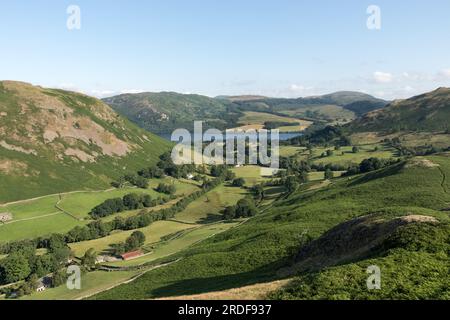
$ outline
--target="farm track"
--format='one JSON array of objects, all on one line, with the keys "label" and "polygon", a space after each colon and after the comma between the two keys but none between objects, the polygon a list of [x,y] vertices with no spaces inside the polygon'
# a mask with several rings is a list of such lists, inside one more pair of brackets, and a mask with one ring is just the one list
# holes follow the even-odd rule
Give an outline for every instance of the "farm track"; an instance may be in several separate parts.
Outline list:
[{"label": "farm track", "polygon": [[81,300],[86,299],[102,292],[110,290],[124,284],[127,284],[132,282],[139,278],[148,272],[159,268],[164,267],[177,262],[181,260],[182,259],[178,259],[173,261],[158,265],[151,267],[144,271],[136,275],[131,278],[124,281],[122,281],[107,288],[99,290],[96,291],[87,295],[78,298],[75,300]]},{"label": "farm track", "polygon": [[109,192],[115,190],[115,188],[109,188],[111,189],[97,190],[84,190],[74,191],[63,193],[58,193],[46,195],[38,197],[11,202],[0,204],[0,207],[5,207],[11,205],[19,204],[33,201],[46,198],[49,197],[57,196],[74,194],[81,193],[96,193]]},{"label": "farm track", "polygon": [[[48,214],[35,217],[20,219],[5,223],[4,225],[12,224],[13,223],[26,221],[35,220],[43,218],[58,215],[62,213],[59,211],[57,212],[56,212]],[[2,223],[0,226],[3,225]]]}]

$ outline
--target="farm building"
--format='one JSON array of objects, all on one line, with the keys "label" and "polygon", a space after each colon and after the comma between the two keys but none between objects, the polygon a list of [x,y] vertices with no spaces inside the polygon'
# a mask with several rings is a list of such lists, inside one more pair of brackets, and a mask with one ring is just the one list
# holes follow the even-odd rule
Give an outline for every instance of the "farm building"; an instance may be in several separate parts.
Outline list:
[{"label": "farm building", "polygon": [[143,252],[141,250],[137,250],[137,251],[130,252],[122,254],[121,257],[124,261],[129,260],[137,258],[143,255]]},{"label": "farm building", "polygon": [[5,213],[0,213],[0,222],[6,222],[12,220],[13,218],[12,214],[7,212],[3,212]]}]

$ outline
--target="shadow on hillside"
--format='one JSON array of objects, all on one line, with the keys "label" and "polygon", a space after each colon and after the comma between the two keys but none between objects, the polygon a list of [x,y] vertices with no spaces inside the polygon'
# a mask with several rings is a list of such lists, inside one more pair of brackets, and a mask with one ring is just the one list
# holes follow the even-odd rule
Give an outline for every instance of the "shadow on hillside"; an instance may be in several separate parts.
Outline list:
[{"label": "shadow on hillside", "polygon": [[203,217],[198,220],[197,223],[202,224],[208,224],[220,221],[221,219],[222,221],[222,216],[219,214],[214,214],[210,213],[205,216],[207,217]]},{"label": "shadow on hillside", "polygon": [[350,187],[355,186],[372,181],[377,179],[384,178],[397,174],[403,169],[404,165],[404,163],[398,163],[387,168],[381,169],[377,171],[371,172],[368,173],[353,179],[348,185]]},{"label": "shadow on hillside", "polygon": [[282,262],[287,262],[283,259],[282,261],[277,261],[252,271],[237,274],[229,275],[182,280],[169,285],[152,290],[147,293],[149,297],[156,298],[166,298],[184,295],[190,295],[201,294],[211,292],[227,290],[255,284],[273,281],[282,279],[275,273],[283,266]]}]

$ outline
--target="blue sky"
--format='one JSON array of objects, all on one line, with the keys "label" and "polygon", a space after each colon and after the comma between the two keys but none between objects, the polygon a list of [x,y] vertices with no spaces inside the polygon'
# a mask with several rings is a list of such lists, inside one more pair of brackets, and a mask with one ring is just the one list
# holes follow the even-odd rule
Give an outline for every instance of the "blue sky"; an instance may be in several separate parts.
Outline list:
[{"label": "blue sky", "polygon": [[[260,94],[270,96],[294,97],[321,94],[339,90],[353,90],[362,91],[384,98],[403,98],[444,86],[450,86],[450,0],[423,1],[351,0],[342,1],[328,0],[307,1],[295,0],[160,0],[74,0],[68,1],[42,0],[38,1],[20,0],[8,1],[0,0],[0,79],[20,80],[46,86],[70,89],[101,97],[126,92],[151,91],[175,91],[185,93],[197,93],[212,96],[223,94]],[[374,4],[381,8],[381,30],[369,30],[366,25],[368,6]],[[69,5],[78,5],[81,10],[81,30],[67,30],[66,23],[69,16],[66,11]]]}]

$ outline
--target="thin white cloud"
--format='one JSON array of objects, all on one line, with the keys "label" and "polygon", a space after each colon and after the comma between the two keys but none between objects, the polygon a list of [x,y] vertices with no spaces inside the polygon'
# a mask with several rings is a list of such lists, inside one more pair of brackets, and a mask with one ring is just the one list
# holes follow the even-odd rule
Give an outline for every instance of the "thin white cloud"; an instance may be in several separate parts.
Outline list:
[{"label": "thin white cloud", "polygon": [[439,72],[438,75],[439,76],[441,77],[450,79],[450,68],[446,69],[444,69]]},{"label": "thin white cloud", "polygon": [[378,83],[388,83],[392,82],[394,78],[392,74],[390,73],[378,71],[375,71],[373,75],[373,80]]},{"label": "thin white cloud", "polygon": [[121,94],[133,94],[145,92],[145,90],[141,89],[125,89],[120,91]]},{"label": "thin white cloud", "polygon": [[114,95],[116,92],[112,90],[97,90],[93,89],[95,90],[91,90],[91,94],[96,97],[98,98],[102,98]]},{"label": "thin white cloud", "polygon": [[315,88],[311,86],[307,86],[296,84],[291,84],[289,88],[289,90],[291,94],[302,95],[310,95],[314,93]]}]

